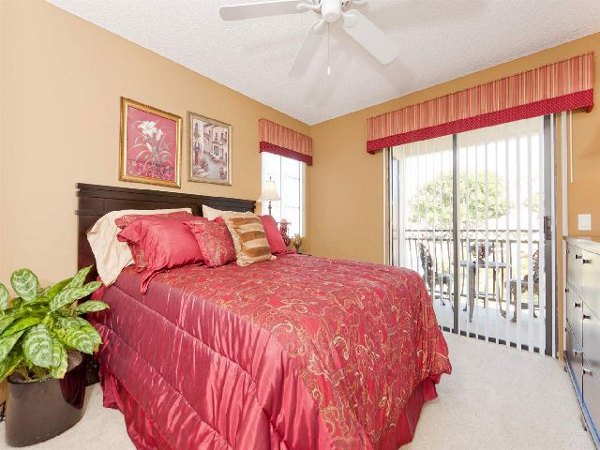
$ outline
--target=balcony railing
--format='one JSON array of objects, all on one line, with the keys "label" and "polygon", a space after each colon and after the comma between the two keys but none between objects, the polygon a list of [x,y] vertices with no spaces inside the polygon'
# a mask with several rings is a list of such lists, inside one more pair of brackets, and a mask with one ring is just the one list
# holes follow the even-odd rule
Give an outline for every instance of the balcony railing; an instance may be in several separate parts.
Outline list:
[{"label": "balcony railing", "polygon": [[[406,230],[393,240],[395,264],[413,269],[423,277],[432,298],[439,325],[446,329],[454,329],[456,309],[458,309],[458,332],[465,334],[538,352],[544,343],[544,311],[540,309],[539,292],[544,292],[539,280],[540,271],[539,262],[541,236],[540,232],[512,229],[497,230],[481,229],[460,230],[458,244],[458,275],[454,275],[454,243],[452,230],[413,229]],[[454,301],[454,283],[458,284],[458,298]]]},{"label": "balcony railing", "polygon": [[[533,277],[537,279],[539,268],[531,256],[540,250],[540,233],[514,229],[506,230],[471,229],[460,231],[459,236],[458,254],[459,262],[463,262],[463,266],[459,266],[459,294],[464,301],[468,293],[467,279],[469,274],[465,262],[479,259],[484,262],[477,268],[476,297],[492,301],[505,300],[508,283]],[[435,276],[434,283],[427,283],[433,297],[451,297],[447,291],[441,292],[443,287],[440,282],[441,276],[452,276],[454,269],[454,242],[452,230],[448,229],[437,230],[412,228],[405,230],[401,240],[394,236],[394,264],[410,268],[418,272],[425,278]],[[488,281],[485,276],[486,262],[502,269],[493,271]],[[498,285],[502,287],[501,292],[496,292]],[[526,300],[521,307],[527,308]]]}]

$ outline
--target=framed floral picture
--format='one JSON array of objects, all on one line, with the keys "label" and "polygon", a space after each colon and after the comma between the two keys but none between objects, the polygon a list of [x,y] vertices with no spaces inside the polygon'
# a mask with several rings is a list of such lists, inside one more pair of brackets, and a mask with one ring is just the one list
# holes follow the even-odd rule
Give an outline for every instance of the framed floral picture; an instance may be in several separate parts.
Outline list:
[{"label": "framed floral picture", "polygon": [[232,148],[231,144],[232,130],[231,125],[190,112],[188,116],[189,122],[189,158],[190,164],[189,181],[227,185],[231,185],[231,166]]},{"label": "framed floral picture", "polygon": [[181,117],[126,98],[121,97],[121,129],[120,180],[180,188],[181,184],[180,176],[181,144]]}]

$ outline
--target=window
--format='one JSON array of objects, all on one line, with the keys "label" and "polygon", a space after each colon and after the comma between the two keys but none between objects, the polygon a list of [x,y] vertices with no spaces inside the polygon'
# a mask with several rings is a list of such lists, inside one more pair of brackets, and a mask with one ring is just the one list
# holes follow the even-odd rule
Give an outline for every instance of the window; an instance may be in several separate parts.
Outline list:
[{"label": "window", "polygon": [[[304,217],[304,163],[288,158],[266,152],[262,152],[262,179],[263,183],[270,179],[274,180],[281,199],[282,200],[272,202],[272,215],[278,223],[283,218],[289,222],[289,233],[290,237],[296,234],[303,235]],[[262,207],[262,214],[268,214],[268,202],[263,202]]]}]

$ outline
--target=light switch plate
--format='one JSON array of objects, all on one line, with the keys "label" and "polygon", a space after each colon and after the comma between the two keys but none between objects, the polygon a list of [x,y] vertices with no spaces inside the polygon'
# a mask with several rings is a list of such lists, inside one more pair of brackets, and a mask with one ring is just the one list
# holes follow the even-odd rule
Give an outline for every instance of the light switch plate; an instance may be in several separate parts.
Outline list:
[{"label": "light switch plate", "polygon": [[578,217],[578,230],[581,231],[591,231],[592,227],[592,218],[591,214],[579,214]]}]

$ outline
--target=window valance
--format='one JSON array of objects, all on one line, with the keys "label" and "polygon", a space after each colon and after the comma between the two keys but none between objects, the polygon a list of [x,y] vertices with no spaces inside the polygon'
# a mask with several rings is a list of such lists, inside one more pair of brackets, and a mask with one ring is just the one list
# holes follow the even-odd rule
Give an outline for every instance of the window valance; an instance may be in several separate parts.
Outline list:
[{"label": "window valance", "polygon": [[301,161],[312,166],[312,140],[310,137],[265,119],[259,119],[259,128],[260,152],[268,152]]},{"label": "window valance", "polygon": [[593,74],[594,52],[585,54],[494,81],[374,117],[368,119],[368,132],[367,151],[371,154],[388,147],[523,119],[557,112],[584,108],[590,110],[593,105]]}]

